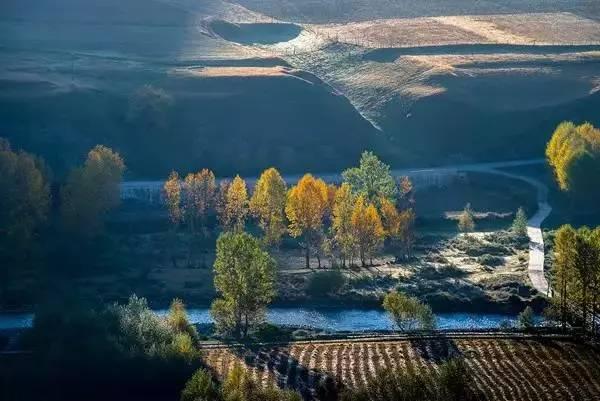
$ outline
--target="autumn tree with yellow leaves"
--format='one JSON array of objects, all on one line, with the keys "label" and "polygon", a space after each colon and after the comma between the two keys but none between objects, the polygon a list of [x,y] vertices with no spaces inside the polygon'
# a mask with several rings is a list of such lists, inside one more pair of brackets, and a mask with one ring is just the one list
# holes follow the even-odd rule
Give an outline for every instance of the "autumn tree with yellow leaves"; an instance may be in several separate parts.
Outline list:
[{"label": "autumn tree with yellow leaves", "polygon": [[195,234],[199,231],[204,233],[206,226],[206,219],[214,206],[216,191],[216,186],[214,173],[210,170],[203,168],[200,172],[187,174],[183,183],[184,194],[183,201],[183,209],[185,219],[192,233]]},{"label": "autumn tree with yellow leaves", "polygon": [[268,245],[275,245],[279,243],[286,230],[285,213],[285,209],[287,190],[286,184],[279,172],[274,168],[269,168],[263,172],[257,182],[249,205],[251,214],[258,220],[258,224],[263,231],[264,235],[263,242]]},{"label": "autumn tree with yellow leaves", "polygon": [[355,202],[355,196],[353,195],[349,184],[343,183],[338,189],[335,195],[332,213],[332,239],[335,247],[338,251],[343,267],[346,267],[347,263],[351,264],[355,251],[356,243],[352,223],[352,218]]},{"label": "autumn tree with yellow leaves", "polygon": [[327,186],[323,180],[317,179],[310,174],[306,174],[301,179],[296,186],[292,187],[288,194],[285,210],[289,223],[289,231],[291,236],[295,238],[300,237],[304,237],[304,243],[306,255],[306,268],[310,268],[310,249],[319,237],[319,234],[323,228],[323,221],[328,205],[328,191]]},{"label": "autumn tree with yellow leaves", "polygon": [[89,152],[83,166],[75,169],[69,174],[66,184],[61,188],[61,216],[64,229],[68,232],[75,235],[79,238],[85,237],[89,238],[95,236],[102,230],[105,218],[108,213],[120,204],[120,185],[125,165],[120,155],[107,147],[98,145]]},{"label": "autumn tree with yellow leaves", "polygon": [[378,212],[375,206],[371,203],[367,203],[366,198],[360,194],[355,203],[352,214],[351,221],[354,235],[356,240],[358,251],[362,266],[366,266],[366,260],[369,259],[371,264],[373,255],[382,244],[385,237],[385,232]]},{"label": "autumn tree with yellow leaves", "polygon": [[555,130],[546,148],[546,156],[549,164],[552,168],[558,184],[561,190],[577,195],[579,198],[596,199],[589,195],[599,195],[600,190],[596,182],[597,178],[600,174],[600,130],[589,123],[576,125],[571,122],[562,122]]},{"label": "autumn tree with yellow leaves", "polygon": [[176,268],[177,264],[176,258],[174,250],[175,246],[177,230],[183,220],[182,199],[182,185],[178,172],[172,171],[167,180],[163,186],[163,198],[167,208],[171,225],[169,232],[169,246],[170,257],[173,267]]},{"label": "autumn tree with yellow leaves", "polygon": [[248,214],[248,197],[246,183],[238,174],[227,188],[227,191],[224,196],[224,203],[222,211],[221,220],[223,227],[225,231],[241,232],[244,230],[246,218]]}]

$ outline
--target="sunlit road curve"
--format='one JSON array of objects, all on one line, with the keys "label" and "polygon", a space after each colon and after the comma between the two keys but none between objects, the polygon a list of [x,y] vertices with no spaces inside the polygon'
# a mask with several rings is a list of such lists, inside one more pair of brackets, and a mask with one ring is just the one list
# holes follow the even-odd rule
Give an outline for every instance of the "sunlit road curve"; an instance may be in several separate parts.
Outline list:
[{"label": "sunlit road curve", "polygon": [[[550,213],[552,209],[547,200],[548,188],[541,182],[531,177],[507,172],[499,169],[543,164],[545,159],[528,159],[521,160],[444,166],[440,167],[397,169],[392,170],[393,176],[408,176],[414,179],[418,178],[457,174],[464,172],[482,172],[504,176],[522,181],[532,186],[537,190],[538,210],[528,221],[529,255],[528,273],[533,286],[537,291],[550,297],[549,285],[544,274],[544,246],[541,225]],[[160,202],[162,188],[164,181],[126,181],[121,184],[121,199],[138,199],[153,202]],[[340,172],[331,174],[316,174],[327,182],[339,182],[342,178]],[[302,175],[287,175],[283,177],[288,184],[294,184],[300,179]],[[244,178],[251,187],[257,178],[253,177]]]}]

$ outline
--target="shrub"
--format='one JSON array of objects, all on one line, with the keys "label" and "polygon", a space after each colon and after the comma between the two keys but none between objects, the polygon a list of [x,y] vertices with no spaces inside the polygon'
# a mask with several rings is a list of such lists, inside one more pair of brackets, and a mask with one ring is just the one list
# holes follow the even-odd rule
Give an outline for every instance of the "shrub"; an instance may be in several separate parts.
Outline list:
[{"label": "shrub", "polygon": [[283,390],[273,387],[263,388],[252,380],[251,376],[237,363],[229,372],[222,385],[221,390],[222,399],[225,401],[301,401],[302,399],[299,393],[287,390]]},{"label": "shrub", "polygon": [[533,328],[535,325],[535,315],[533,309],[529,306],[528,306],[518,315],[518,319],[519,327],[520,327],[527,330]]},{"label": "shrub", "polygon": [[417,299],[398,292],[391,292],[385,296],[383,303],[383,307],[390,315],[395,324],[401,330],[408,330],[421,329],[430,330],[435,328],[435,317],[431,309],[428,305],[422,303]]},{"label": "shrub", "polygon": [[177,298],[176,298],[171,302],[169,313],[167,317],[167,320],[170,326],[175,332],[180,333],[186,333],[194,343],[198,341],[199,337],[195,326],[190,323],[188,319],[186,310],[183,301]]},{"label": "shrub", "polygon": [[477,258],[478,263],[484,266],[493,267],[495,267],[500,266],[504,264],[504,259],[501,257],[488,254],[485,254]]},{"label": "shrub", "polygon": [[219,399],[219,390],[212,377],[209,372],[204,369],[198,369],[194,374],[187,382],[183,390],[182,389],[180,400],[183,401],[215,401]]},{"label": "shrub", "polygon": [[346,283],[346,279],[343,273],[338,270],[332,270],[330,271],[326,271],[313,273],[309,278],[306,290],[309,295],[313,297],[321,297],[325,295],[334,295],[339,293]]}]

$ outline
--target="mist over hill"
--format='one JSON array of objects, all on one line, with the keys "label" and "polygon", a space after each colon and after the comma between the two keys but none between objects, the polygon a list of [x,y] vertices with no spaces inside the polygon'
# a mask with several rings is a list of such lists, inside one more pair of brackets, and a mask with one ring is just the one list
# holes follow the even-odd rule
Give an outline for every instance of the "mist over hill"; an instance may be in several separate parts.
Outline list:
[{"label": "mist over hill", "polygon": [[[171,169],[189,171],[208,166],[220,175],[253,174],[273,164],[287,173],[336,171],[351,164],[363,149],[373,149],[394,166],[443,164],[454,162],[539,157],[554,125],[564,119],[600,123],[600,37],[599,8],[595,1],[519,2],[514,1],[444,2],[320,1],[241,0],[232,3],[215,0],[140,0],[95,2],[90,0],[26,1],[7,0],[0,5],[0,136],[8,137],[14,145],[42,155],[59,176],[81,160],[87,149],[100,142],[119,150],[127,159],[129,177],[164,178]],[[169,100],[158,104],[152,96],[140,100],[137,95],[147,87]],[[147,102],[138,116],[131,115],[140,102]]]}]

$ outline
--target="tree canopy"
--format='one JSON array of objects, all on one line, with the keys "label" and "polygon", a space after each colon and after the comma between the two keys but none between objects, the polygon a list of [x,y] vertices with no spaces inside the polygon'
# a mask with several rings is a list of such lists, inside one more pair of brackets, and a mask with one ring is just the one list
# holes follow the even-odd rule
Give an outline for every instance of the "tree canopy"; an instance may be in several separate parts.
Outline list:
[{"label": "tree canopy", "polygon": [[71,173],[61,191],[61,210],[64,227],[70,232],[86,236],[92,236],[98,233],[103,226],[105,215],[111,210],[118,206],[120,202],[120,185],[125,165],[120,155],[109,148],[98,144],[89,153],[83,166],[75,169]]},{"label": "tree canopy", "polygon": [[600,193],[600,189],[597,184],[597,179],[600,175],[600,130],[588,123],[577,125],[571,122],[562,122],[555,130],[546,148],[546,156],[549,164],[552,168],[557,182],[561,190],[580,195],[595,194]]},{"label": "tree canopy", "polygon": [[237,336],[246,336],[250,327],[263,321],[266,307],[275,295],[275,263],[268,253],[262,249],[258,240],[247,233],[233,233],[229,232],[221,235],[217,241],[216,258],[214,265],[214,281],[215,287],[219,294],[219,298],[213,302],[211,312],[220,330]]},{"label": "tree canopy", "polygon": [[12,246],[25,246],[29,244],[36,229],[47,219],[50,203],[50,195],[49,186],[39,161],[27,152],[13,152],[7,141],[0,141],[0,241],[9,240]]},{"label": "tree canopy", "polygon": [[285,210],[289,223],[289,232],[292,237],[305,236],[306,258],[306,267],[309,268],[309,251],[311,242],[314,242],[323,225],[323,221],[328,205],[328,191],[327,186],[323,180],[318,179],[307,173],[289,192]]},{"label": "tree canopy", "polygon": [[250,210],[254,216],[258,219],[258,223],[263,231],[265,243],[272,245],[279,243],[285,231],[285,210],[287,187],[285,182],[279,172],[274,168],[269,168],[262,173],[256,184],[250,203]]},{"label": "tree canopy", "polygon": [[384,197],[390,200],[394,200],[398,193],[398,189],[395,181],[390,171],[390,167],[384,163],[372,152],[364,151],[361,157],[359,167],[350,168],[343,172],[343,181],[349,184],[354,194],[364,196],[370,203],[377,203],[380,197]]}]

